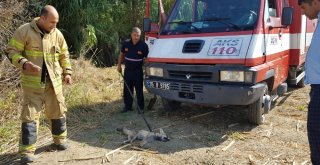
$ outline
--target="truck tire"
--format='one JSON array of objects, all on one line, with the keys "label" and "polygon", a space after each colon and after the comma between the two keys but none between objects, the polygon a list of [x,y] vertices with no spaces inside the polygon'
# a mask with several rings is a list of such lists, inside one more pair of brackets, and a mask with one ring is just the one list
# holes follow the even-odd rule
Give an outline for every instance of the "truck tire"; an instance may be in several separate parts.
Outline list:
[{"label": "truck tire", "polygon": [[180,108],[181,106],[181,102],[177,102],[177,101],[170,100],[163,98],[161,98],[163,107],[164,109],[164,111],[174,111]]},{"label": "truck tire", "polygon": [[268,89],[267,85],[265,85],[264,94],[257,100],[253,103],[249,105],[248,114],[248,119],[250,123],[258,125],[263,124],[265,121],[264,109],[263,96],[268,94]]}]

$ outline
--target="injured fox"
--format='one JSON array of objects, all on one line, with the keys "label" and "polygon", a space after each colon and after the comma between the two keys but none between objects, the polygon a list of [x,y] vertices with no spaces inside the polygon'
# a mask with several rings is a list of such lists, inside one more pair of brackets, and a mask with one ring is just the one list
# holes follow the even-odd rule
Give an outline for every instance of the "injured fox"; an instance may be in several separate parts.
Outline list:
[{"label": "injured fox", "polygon": [[143,147],[145,144],[150,143],[154,141],[159,141],[166,142],[170,140],[161,128],[159,133],[150,132],[145,130],[141,130],[136,133],[137,132],[128,129],[124,127],[122,128],[118,128],[115,130],[119,131],[128,136],[128,139],[122,143],[131,143],[136,140],[141,140],[140,147]]}]

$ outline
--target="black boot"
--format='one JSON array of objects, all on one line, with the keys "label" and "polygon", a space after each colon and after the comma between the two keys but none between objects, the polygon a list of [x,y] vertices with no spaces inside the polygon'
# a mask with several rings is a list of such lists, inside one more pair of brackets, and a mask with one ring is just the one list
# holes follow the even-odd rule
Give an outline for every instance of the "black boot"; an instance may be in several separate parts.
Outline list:
[{"label": "black boot", "polygon": [[54,150],[62,151],[67,149],[68,147],[68,145],[64,143],[62,144],[57,144],[53,143],[52,145],[51,143],[51,149]]}]

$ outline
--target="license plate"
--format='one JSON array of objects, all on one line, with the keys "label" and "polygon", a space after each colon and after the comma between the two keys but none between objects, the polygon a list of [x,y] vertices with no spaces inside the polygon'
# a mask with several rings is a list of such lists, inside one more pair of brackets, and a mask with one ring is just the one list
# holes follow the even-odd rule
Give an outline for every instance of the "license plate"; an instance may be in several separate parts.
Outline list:
[{"label": "license plate", "polygon": [[158,89],[169,90],[170,84],[170,83],[165,82],[151,81],[147,81],[147,86],[150,88],[154,88]]}]

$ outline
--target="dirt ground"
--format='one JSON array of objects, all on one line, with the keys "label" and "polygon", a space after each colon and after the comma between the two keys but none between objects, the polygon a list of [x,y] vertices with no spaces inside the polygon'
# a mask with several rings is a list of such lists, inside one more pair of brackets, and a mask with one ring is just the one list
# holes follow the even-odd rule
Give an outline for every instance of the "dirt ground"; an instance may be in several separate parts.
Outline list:
[{"label": "dirt ground", "polygon": [[[209,165],[218,164],[255,164],[259,165],[286,164],[310,164],[306,127],[306,122],[307,104],[309,100],[308,94],[311,87],[307,86],[305,88],[299,89],[291,89],[283,96],[278,99],[274,107],[270,113],[266,115],[266,123],[260,126],[256,126],[248,123],[246,117],[246,107],[241,107],[231,106],[220,108],[212,108],[187,105],[183,105],[181,109],[174,112],[164,113],[162,107],[159,97],[153,109],[145,113],[146,118],[150,122],[152,129],[163,128],[171,140],[168,142],[158,142],[148,143],[143,152],[136,149],[140,142],[136,142],[124,148],[117,150],[116,149],[124,145],[122,143],[126,137],[115,130],[124,126],[135,130],[148,129],[139,115],[135,112],[131,112],[123,114],[117,112],[113,113],[102,121],[94,121],[99,124],[83,129],[78,129],[69,130],[69,144],[70,148],[66,151],[56,152],[48,151],[46,145],[51,140],[44,138],[40,140],[37,155],[38,159],[31,165],[58,164],[70,165],[105,164],[146,164],[150,165],[185,164],[205,164]],[[8,159],[0,164],[18,164],[18,160]],[[100,107],[102,111],[108,111],[104,107]],[[113,154],[109,153],[116,150]]]}]

